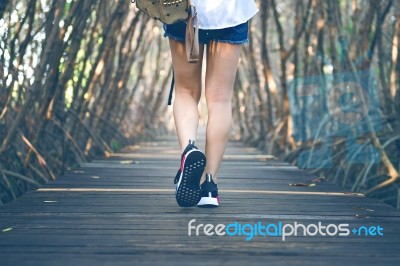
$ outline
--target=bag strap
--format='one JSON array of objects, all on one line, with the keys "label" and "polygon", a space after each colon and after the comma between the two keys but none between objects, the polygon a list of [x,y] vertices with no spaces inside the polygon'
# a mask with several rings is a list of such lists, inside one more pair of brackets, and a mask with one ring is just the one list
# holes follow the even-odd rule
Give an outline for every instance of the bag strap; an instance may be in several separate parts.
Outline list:
[{"label": "bag strap", "polygon": [[190,10],[190,12],[188,20],[186,29],[185,40],[187,59],[189,63],[197,63],[199,60],[199,49],[198,22],[198,18],[196,8],[193,3],[192,0],[189,0]]},{"label": "bag strap", "polygon": [[170,106],[172,103],[173,92],[175,83],[175,80],[173,68],[172,69],[172,78],[171,82],[169,95],[168,100],[168,105]]},{"label": "bag strap", "polygon": [[[185,43],[186,49],[187,59],[189,63],[197,63],[199,60],[199,53],[200,49],[199,48],[198,23],[198,19],[197,12],[192,0],[189,0],[189,7],[190,12],[186,28],[185,39]],[[172,68],[172,77],[169,95],[168,100],[168,105],[172,104],[173,93],[175,82],[174,72]]]}]

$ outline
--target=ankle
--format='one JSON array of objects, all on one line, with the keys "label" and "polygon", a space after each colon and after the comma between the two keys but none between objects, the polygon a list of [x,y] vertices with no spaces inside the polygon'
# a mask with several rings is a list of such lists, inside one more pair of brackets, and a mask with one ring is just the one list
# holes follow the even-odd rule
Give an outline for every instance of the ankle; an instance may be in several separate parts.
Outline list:
[{"label": "ankle", "polygon": [[217,184],[217,177],[215,175],[208,173],[204,172],[200,180],[200,185],[204,183],[205,182],[207,178],[206,179],[207,174],[210,174],[213,182],[216,184]]},{"label": "ankle", "polygon": [[185,152],[189,145],[195,145],[195,139],[189,139],[188,144],[184,145],[186,146],[181,147],[181,153],[183,154]]}]

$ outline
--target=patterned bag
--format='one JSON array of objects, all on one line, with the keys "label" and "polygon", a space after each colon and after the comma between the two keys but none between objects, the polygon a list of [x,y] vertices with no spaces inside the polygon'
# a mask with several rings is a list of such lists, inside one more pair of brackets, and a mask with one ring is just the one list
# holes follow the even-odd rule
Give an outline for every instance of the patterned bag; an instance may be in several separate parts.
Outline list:
[{"label": "patterned bag", "polygon": [[188,19],[190,11],[190,0],[136,0],[136,5],[138,9],[145,13],[149,16],[154,19],[159,20],[163,23],[168,24],[172,24],[176,22],[181,21]]},{"label": "patterned bag", "polygon": [[131,0],[133,4],[136,1],[136,7],[143,12],[152,18],[160,21],[166,24],[172,24],[181,21],[187,21],[187,24],[185,36],[186,50],[187,58],[189,63],[194,63],[198,62],[199,58],[199,51],[198,28],[198,21],[196,9],[191,0]]}]

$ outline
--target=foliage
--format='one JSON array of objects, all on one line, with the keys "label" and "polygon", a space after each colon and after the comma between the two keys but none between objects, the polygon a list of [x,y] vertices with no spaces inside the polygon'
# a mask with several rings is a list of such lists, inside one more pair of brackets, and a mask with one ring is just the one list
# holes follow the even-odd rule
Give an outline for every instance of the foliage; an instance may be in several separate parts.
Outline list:
[{"label": "foliage", "polygon": [[153,84],[157,91],[164,91],[161,85],[165,78],[151,74],[163,70],[164,65],[156,65],[148,64],[159,50],[157,46],[162,36],[152,29],[159,27],[155,22],[137,13],[133,5],[128,1],[88,1],[66,0],[55,1],[45,0],[31,0],[27,1],[13,0],[0,3],[0,146],[0,202],[6,202],[20,195],[25,191],[51,180],[65,171],[97,156],[108,156],[112,151],[135,141],[140,137],[153,132],[162,132],[166,130],[158,114],[164,112],[160,100],[164,101],[164,94],[143,94],[144,89]]}]

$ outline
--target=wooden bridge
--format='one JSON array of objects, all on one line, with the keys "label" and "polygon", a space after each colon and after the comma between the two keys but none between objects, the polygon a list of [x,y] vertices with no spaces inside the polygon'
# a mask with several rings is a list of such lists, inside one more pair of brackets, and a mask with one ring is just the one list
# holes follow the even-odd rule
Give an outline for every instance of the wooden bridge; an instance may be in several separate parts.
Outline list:
[{"label": "wooden bridge", "polygon": [[[320,179],[304,171],[237,142],[230,142],[220,173],[221,206],[215,209],[181,208],[177,206],[174,196],[173,178],[179,164],[179,151],[175,137],[165,137],[153,142],[145,142],[113,155],[110,159],[94,161],[61,177],[36,191],[31,192],[11,203],[0,207],[0,265],[227,265],[399,265],[400,253],[400,213],[382,202],[358,194],[350,193],[334,184]],[[200,226],[198,237],[194,228],[188,236],[188,224],[193,218],[192,227],[201,224],[242,224],[288,224],[301,223],[305,225],[314,224],[348,224],[349,236],[304,236],[301,229],[298,236],[287,236],[284,242],[281,236],[267,236],[257,235],[246,242],[247,235],[207,236]],[[365,236],[365,230],[360,226],[365,226],[374,236]],[[251,228],[247,228],[244,233],[249,234]],[[333,233],[335,228],[331,226],[329,231]],[[352,229],[360,229],[355,234]]]}]

